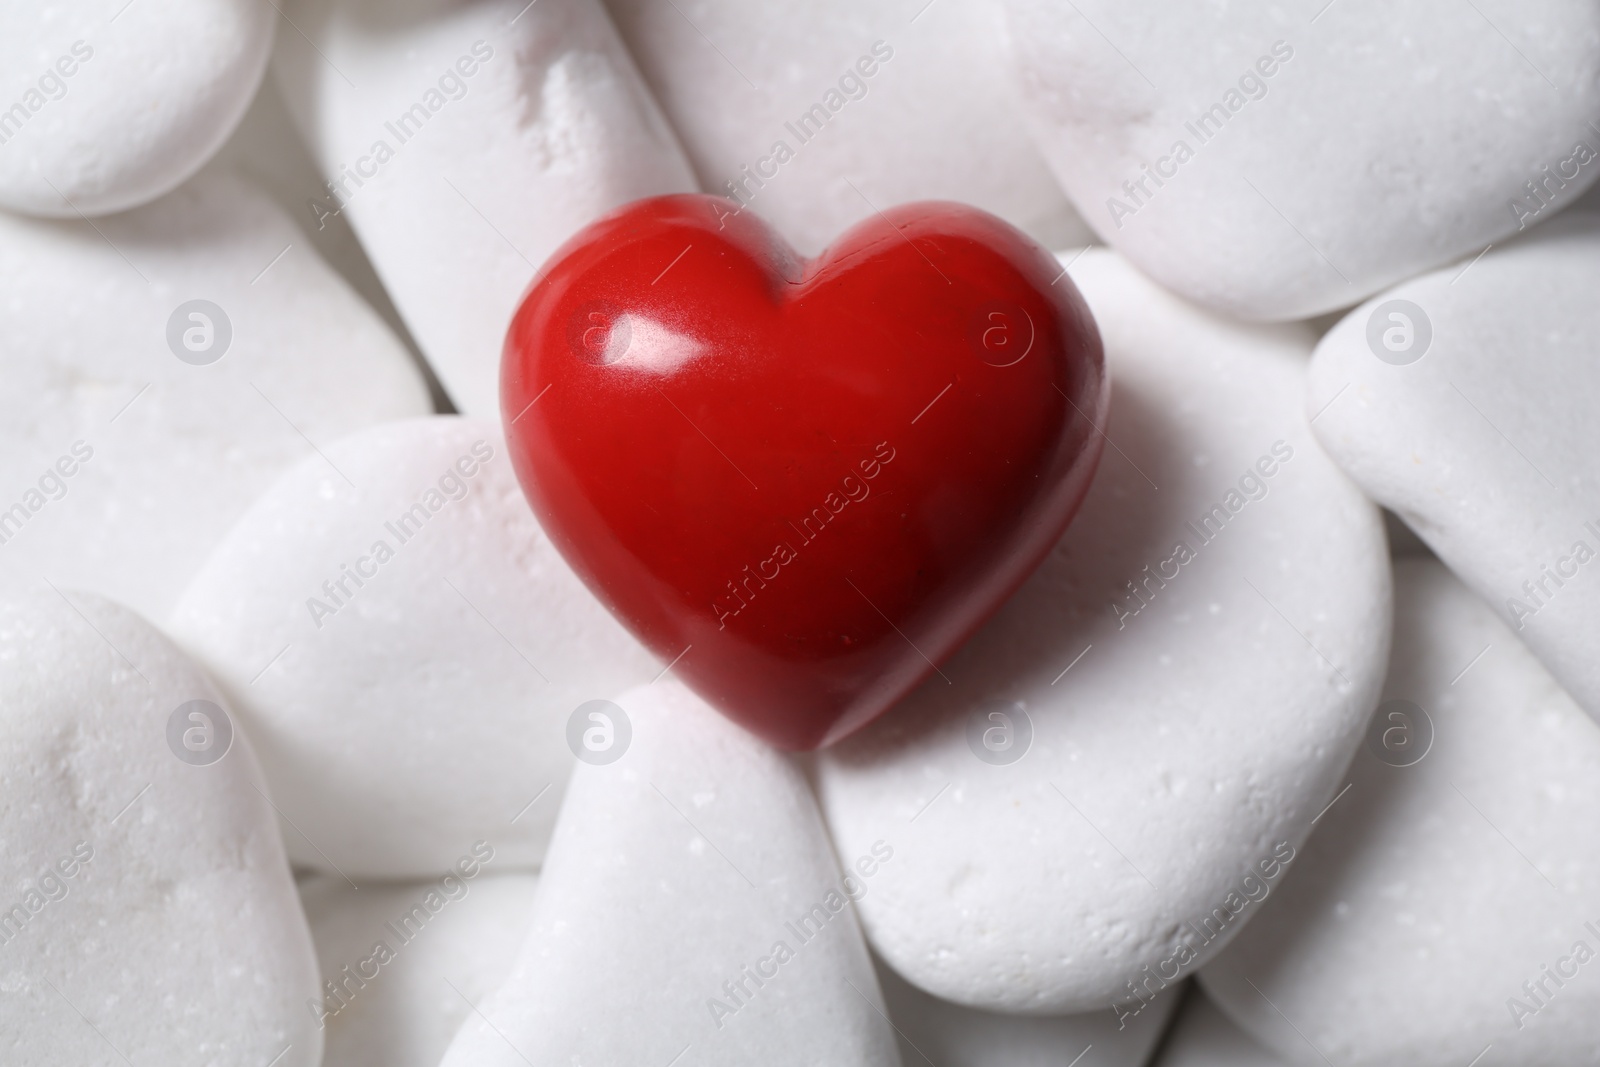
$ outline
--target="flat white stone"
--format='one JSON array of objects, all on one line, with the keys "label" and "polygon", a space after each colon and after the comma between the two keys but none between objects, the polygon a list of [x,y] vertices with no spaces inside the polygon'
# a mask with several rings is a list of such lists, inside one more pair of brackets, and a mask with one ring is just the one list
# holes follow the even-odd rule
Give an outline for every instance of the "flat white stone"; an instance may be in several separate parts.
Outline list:
[{"label": "flat white stone", "polygon": [[1163,1044],[1160,1057],[1152,1062],[1152,1067],[1287,1067],[1287,1062],[1262,1047],[1227,1018],[1200,990],[1196,989],[1186,1001]]},{"label": "flat white stone", "polygon": [[155,200],[194,174],[226,140],[259,86],[271,51],[277,15],[264,0],[177,0],[132,4],[124,0],[88,0],[76,3],[12,3],[0,7],[0,208],[59,218],[111,214]]},{"label": "flat white stone", "polygon": [[972,1007],[1045,1014],[1139,1008],[1145,996],[1191,970],[1243,925],[1302,841],[1360,738],[1380,683],[1388,649],[1389,565],[1378,513],[1320,452],[1300,408],[1310,336],[1303,327],[1248,327],[1222,320],[1172,297],[1107,250],[1065,258],[1100,326],[1113,385],[1106,452],[1083,507],[1052,556],[977,636],[899,707],[819,759],[819,793],[841,855],[855,855],[877,837],[895,841],[897,861],[859,906],[872,947],[903,976],[928,992]]},{"label": "flat white stone", "polygon": [[0,587],[47,589],[46,582],[100,591],[154,618],[163,618],[206,554],[250,504],[282,471],[333,438],[375,422],[425,413],[431,409],[417,367],[383,324],[310,250],[286,217],[253,186],[210,169],[169,196],[138,210],[90,223],[0,217],[0,514]]},{"label": "flat white stone", "polygon": [[393,300],[460,412],[487,417],[498,416],[498,371],[505,330],[535,272],[566,238],[601,215],[636,198],[696,188],[689,167],[598,0],[527,5],[526,0],[496,0],[467,4],[444,0],[295,0],[283,8],[305,35],[285,35],[274,57],[274,74],[298,126],[333,186],[305,208],[319,224],[345,210]]},{"label": "flat white stone", "polygon": [[527,1064],[695,1064],[707,1067],[898,1066],[895,1042],[849,898],[870,899],[900,856],[894,841],[871,841],[859,855],[845,852],[842,874],[805,781],[795,763],[730,723],[670,678],[620,695],[589,728],[611,731],[605,754],[619,753],[610,763],[581,766],[573,777],[542,875],[531,929],[510,978],[465,1022],[440,1067],[509,1067]]},{"label": "flat white stone", "polygon": [[902,980],[889,967],[879,965],[878,976],[888,1010],[898,1036],[902,1063],[910,1067],[931,1062],[939,1067],[1064,1067],[1075,1060],[1098,1067],[1144,1067],[1182,993],[1170,991],[1119,1029],[1116,1013],[1105,1011],[1059,1016],[1032,1016],[979,1011],[931,996]]},{"label": "flat white stone", "polygon": [[528,923],[537,877],[529,873],[493,873],[494,848],[486,841],[464,845],[456,862],[429,881],[402,883],[363,882],[357,890],[336,874],[316,874],[300,888],[324,983],[321,1000],[307,1008],[325,1027],[324,1067],[435,1067],[472,1007],[500,984],[510,969]]},{"label": "flat white stone", "polygon": [[1016,55],[1040,146],[1089,226],[1141,268],[1183,296],[1243,318],[1279,321],[1302,318],[1355,303],[1404,278],[1481,250],[1555,214],[1600,177],[1600,8],[1588,0],[1552,0],[1537,7],[1423,0],[1396,7],[1365,2],[1292,6],[1271,0],[1181,6],[1058,3],[1053,0],[1006,0]]},{"label": "flat white stone", "polygon": [[0,1024],[6,1063],[21,1065],[232,1064],[318,1067],[323,1041],[302,1003],[317,992],[317,966],[274,817],[250,744],[212,683],[151,625],[125,608],[88,593],[48,592],[0,603],[0,867]]},{"label": "flat white stone", "polygon": [[1498,611],[1580,704],[1600,716],[1600,662],[1592,640],[1600,624],[1600,458],[1593,449],[1594,402],[1600,391],[1600,303],[1600,214],[1568,213],[1511,245],[1398,286],[1350,313],[1318,344],[1307,397],[1320,441],[1370,496],[1397,512],[1460,577]]},{"label": "flat white stone", "polygon": [[567,723],[579,705],[652,678],[662,670],[587,591],[540,530],[516,482],[496,424],[440,415],[386,424],[329,444],[268,489],[208,559],[174,611],[172,631],[213,673],[247,719],[286,823],[285,838],[296,864],[362,877],[423,878],[455,861],[465,844],[481,838],[494,843],[501,868],[539,865],[573,759]]},{"label": "flat white stone", "polygon": [[1089,236],[1028,136],[1012,72],[999,0],[965,0],[955,4],[908,0],[863,4],[847,0],[816,0],[802,5],[715,0],[669,4],[653,0],[606,0],[618,26],[680,136],[706,191],[731,196],[774,224],[803,254],[814,255],[850,225],[903,201],[955,199],[995,212],[1052,248],[1088,242]]},{"label": "flat white stone", "polygon": [[1462,1066],[1492,1046],[1482,1063],[1584,1063],[1594,1056],[1600,1003],[1600,847],[1585,829],[1600,819],[1600,731],[1494,614],[1435,561],[1397,563],[1394,655],[1374,724],[1345,781],[1349,791],[1328,810],[1287,879],[1254,921],[1200,977],[1208,993],[1257,1039],[1293,1064]]}]

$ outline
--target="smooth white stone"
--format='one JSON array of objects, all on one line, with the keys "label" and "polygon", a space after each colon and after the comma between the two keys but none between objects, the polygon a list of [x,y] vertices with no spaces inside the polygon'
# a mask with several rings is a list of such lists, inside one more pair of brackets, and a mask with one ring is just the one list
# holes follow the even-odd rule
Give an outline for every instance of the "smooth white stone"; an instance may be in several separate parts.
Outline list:
[{"label": "smooth white stone", "polygon": [[[1104,337],[1113,385],[1106,454],[1082,509],[1053,555],[972,641],[894,711],[820,758],[819,794],[842,856],[881,836],[896,842],[897,861],[859,908],[872,947],[904,977],[930,993],[974,1007],[1047,1014],[1138,1006],[1131,987],[1143,968],[1178,958],[1186,928],[1224,905],[1253,868],[1299,846],[1359,740],[1387,662],[1390,570],[1378,513],[1319,451],[1300,408],[1310,336],[1303,327],[1249,327],[1221,320],[1167,294],[1110,251],[1092,251],[1068,260]],[[1013,765],[990,765],[977,757],[992,709],[1016,717],[1017,702],[1031,720],[1032,744]],[[1205,543],[1187,524],[1234,502],[1241,506]],[[1242,905],[1201,950],[1208,956],[1250,917]],[[1148,581],[1143,608],[1126,583]],[[1189,563],[1175,562],[1179,540],[1191,546]],[[1197,963],[1179,961],[1165,969],[1186,975]]]},{"label": "smooth white stone", "polygon": [[[714,0],[668,4],[653,0],[608,0],[608,6],[709,192],[733,196],[776,226],[803,254],[814,255],[850,225],[898,203],[931,199],[959,200],[996,213],[1052,248],[1088,242],[1090,236],[1027,135],[1011,70],[1000,0],[965,0],[955,4],[908,0],[866,5],[847,0],[822,0],[800,5]],[[823,109],[803,128],[800,120],[819,104]]]},{"label": "smooth white stone", "polygon": [[1152,1067],[1287,1067],[1285,1061],[1263,1048],[1234,1024],[1197,988],[1185,1003],[1163,1044],[1160,1056],[1152,1063]]},{"label": "smooth white stone", "polygon": [[[21,1065],[231,1064],[318,1067],[323,1041],[302,1003],[317,991],[316,962],[273,813],[250,745],[212,683],[151,625],[124,607],[83,592],[48,592],[0,604],[0,869],[0,1025],[6,1063]],[[190,701],[211,702],[200,721],[183,712],[173,746],[170,720]],[[210,762],[186,763],[176,753],[192,750]]]},{"label": "smooth white stone", "polygon": [[321,227],[306,205],[326,193],[322,176],[298,130],[294,126],[276,82],[270,78],[264,82],[229,141],[218,151],[215,161],[245,175],[280,206],[321,258],[338,273],[385,322],[421,366],[426,367],[400,316],[344,214],[325,220]]},{"label": "smooth white stone", "polygon": [[[1593,448],[1594,398],[1600,391],[1596,336],[1600,336],[1600,215],[1569,212],[1519,242],[1398,286],[1352,312],[1321,341],[1312,365],[1307,401],[1323,446],[1369,495],[1398,513],[1465,582],[1498,611],[1580,704],[1600,716],[1600,664],[1592,642],[1600,624],[1600,457]],[[1383,338],[1402,346],[1410,329],[1410,350],[1391,354]],[[1378,355],[1416,361],[1395,366]]]},{"label": "smooth white stone", "polygon": [[[870,898],[900,858],[895,841],[870,842],[861,854],[844,853],[846,873],[842,875],[809,790],[796,764],[730,723],[669,678],[617,697],[623,715],[612,712],[613,744],[621,744],[625,715],[632,739],[611,764],[580,767],[573,776],[541,878],[531,929],[511,976],[464,1024],[440,1067],[510,1067],[514,1065],[691,1063],[707,1067],[897,1066],[899,1062],[869,957],[846,896]],[[745,996],[732,991],[735,980],[744,982]]]},{"label": "smooth white stone", "polygon": [[[480,417],[498,416],[498,372],[505,331],[526,288],[556,247],[601,215],[636,198],[695,189],[689,167],[598,0],[527,5],[526,0],[485,0],[470,5],[443,0],[298,0],[284,9],[307,37],[285,35],[274,59],[274,76],[326,177],[343,186],[305,209],[319,223],[343,206],[388,291],[459,411]],[[421,108],[403,129],[399,121],[415,107]]]},{"label": "smooth white stone", "polygon": [[[1600,1031],[1600,961],[1600,846],[1586,829],[1600,820],[1600,731],[1500,621],[1436,561],[1397,563],[1395,645],[1385,696],[1413,701],[1431,721],[1432,745],[1413,766],[1388,766],[1372,741],[1359,752],[1346,779],[1350,790],[1328,810],[1286,882],[1249,927],[1200,975],[1208,993],[1260,1041],[1294,1064],[1334,1063],[1347,1067],[1462,1067],[1492,1047],[1482,1063],[1561,1064],[1591,1060]],[[1536,1006],[1521,984],[1545,981],[1537,1012],[1514,1018],[1510,998]],[[1408,730],[1406,721],[1391,719],[1385,700],[1378,731]],[[1562,985],[1542,976],[1545,965],[1569,972]],[[1581,966],[1569,956],[1580,940],[1589,958]],[[1418,746],[1425,731],[1410,727]]]},{"label": "smooth white stone", "polygon": [[358,891],[336,874],[315,874],[300,890],[325,984],[317,1016],[325,1025],[324,1067],[435,1067],[472,1007],[502,982],[513,962],[529,919],[538,878],[530,873],[495,874],[465,845],[457,863],[428,882],[360,884]]},{"label": "smooth white stone", "polygon": [[662,670],[591,595],[544,536],[518,487],[496,424],[449,416],[390,423],[338,441],[288,472],[263,495],[207,560],[174,612],[173,632],[213,673],[248,720],[285,820],[285,837],[295,863],[360,877],[421,878],[453,862],[466,841],[490,840],[503,867],[536,867],[542,858],[573,758],[566,739],[568,720],[580,704],[649,680]]},{"label": "smooth white stone", "polygon": [[1105,1011],[1066,1016],[1029,1016],[979,1011],[930,996],[902,980],[890,968],[880,965],[877,971],[889,1015],[898,1033],[902,1063],[910,1067],[930,1063],[943,1067],[1062,1067],[1076,1060],[1099,1067],[1142,1067],[1147,1063],[1182,992],[1162,993],[1159,1002],[1120,1028],[1115,1013]]},{"label": "smooth white stone", "polygon": [[[1535,7],[1419,0],[1395,8],[1368,2],[1300,5],[1268,0],[1185,6],[1057,3],[1053,0],[1006,0],[1018,64],[1041,148],[1090,227],[1144,270],[1182,295],[1242,318],[1282,321],[1351,305],[1395,282],[1497,243],[1572,203],[1600,174],[1600,9],[1590,0],[1553,0]],[[1544,180],[1546,166],[1553,177],[1544,201],[1533,198],[1525,183]],[[1149,179],[1145,165],[1166,173]]]},{"label": "smooth white stone", "polygon": [[0,207],[50,217],[96,216],[126,210],[165,195],[195,173],[227,139],[260,84],[271,50],[277,15],[264,0],[161,0],[157,3],[98,0],[70,3],[37,0],[0,5]]},{"label": "smooth white stone", "polygon": [[[46,589],[45,582],[95,590],[158,620],[164,617],[208,551],[280,472],[335,437],[380,421],[427,413],[430,401],[413,361],[375,315],[312,253],[290,221],[250,183],[212,169],[152,205],[93,223],[0,218],[0,495],[0,586]],[[209,352],[189,352],[182,337],[203,346],[205,327],[178,310],[196,298],[215,303]],[[179,358],[203,359],[222,351],[216,362],[197,366]],[[224,320],[231,337],[223,351]]]}]

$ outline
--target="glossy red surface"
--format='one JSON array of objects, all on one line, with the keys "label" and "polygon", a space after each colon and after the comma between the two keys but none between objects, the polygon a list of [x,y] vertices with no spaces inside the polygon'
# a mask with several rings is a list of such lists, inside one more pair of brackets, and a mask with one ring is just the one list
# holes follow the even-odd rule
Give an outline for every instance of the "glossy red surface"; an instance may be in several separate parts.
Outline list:
[{"label": "glossy red surface", "polygon": [[519,307],[508,335],[502,371],[502,409],[517,475],[546,532],[598,597],[687,684],[730,717],[777,746],[803,750],[832,742],[866,723],[930,674],[1019,585],[1057,541],[1086,491],[1100,451],[1108,388],[1098,332],[1083,301],[1053,258],[1005,222],[970,207],[940,202],[904,205],[857,225],[814,261],[804,261],[752,213],[732,214],[729,200],[684,194],[641,201],[589,227],[558,251]]}]

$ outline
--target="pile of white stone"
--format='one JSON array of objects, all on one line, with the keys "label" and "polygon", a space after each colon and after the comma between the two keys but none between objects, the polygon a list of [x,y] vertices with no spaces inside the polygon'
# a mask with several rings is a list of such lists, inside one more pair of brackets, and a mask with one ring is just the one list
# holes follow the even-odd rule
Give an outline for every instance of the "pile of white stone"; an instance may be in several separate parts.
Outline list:
[{"label": "pile of white stone", "polygon": [[[0,6],[0,1056],[13,1065],[192,1064],[218,1067],[852,1065],[918,1067],[1579,1064],[1600,1049],[1600,323],[1600,218],[1578,202],[1600,173],[1600,9],[1593,0],[1094,2],[1045,0],[608,0],[13,0]],[[928,687],[845,744],[803,760],[772,752],[702,705],[610,619],[545,540],[520,496],[495,414],[503,325],[542,261],[577,228],[634,197],[697,189],[734,196],[812,255],[845,226],[899,201],[949,197],[988,208],[1056,249],[1099,320],[1114,385],[1104,461],[1077,520],[1043,567]]]}]

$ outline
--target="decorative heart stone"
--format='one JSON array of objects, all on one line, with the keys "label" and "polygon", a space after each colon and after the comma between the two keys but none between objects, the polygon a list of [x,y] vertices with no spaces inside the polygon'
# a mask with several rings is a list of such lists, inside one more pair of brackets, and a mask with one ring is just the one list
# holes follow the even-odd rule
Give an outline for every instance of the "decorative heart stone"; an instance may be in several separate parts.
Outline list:
[{"label": "decorative heart stone", "polygon": [[729,716],[781,748],[806,749],[830,743],[869,721],[937,667],[1032,571],[1074,514],[1098,460],[1108,391],[1099,336],[1087,307],[1054,259],[1007,223],[974,208],[939,202],[905,205],[850,229],[815,261],[802,260],[768,226],[723,199],[686,194],[642,201],[589,226],[556,253],[512,320],[502,371],[502,406],[513,460],[524,490],[555,545],[608,607],[691,686]]}]

